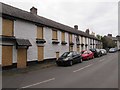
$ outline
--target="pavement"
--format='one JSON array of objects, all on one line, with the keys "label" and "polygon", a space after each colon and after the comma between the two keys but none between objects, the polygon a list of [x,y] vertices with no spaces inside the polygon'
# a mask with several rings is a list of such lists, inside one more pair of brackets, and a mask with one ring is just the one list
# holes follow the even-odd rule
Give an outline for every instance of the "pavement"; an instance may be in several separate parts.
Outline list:
[{"label": "pavement", "polygon": [[2,79],[2,87],[5,88],[18,88],[18,90],[24,88],[118,88],[118,52],[114,53],[109,53],[106,55],[99,58],[92,59],[87,61],[85,61],[82,63],[76,64],[72,66],[65,67],[61,66],[57,66],[55,63],[51,66],[48,68],[39,69],[39,68],[36,69],[34,68],[26,73],[20,73],[20,72],[16,74],[10,74],[4,73]]}]

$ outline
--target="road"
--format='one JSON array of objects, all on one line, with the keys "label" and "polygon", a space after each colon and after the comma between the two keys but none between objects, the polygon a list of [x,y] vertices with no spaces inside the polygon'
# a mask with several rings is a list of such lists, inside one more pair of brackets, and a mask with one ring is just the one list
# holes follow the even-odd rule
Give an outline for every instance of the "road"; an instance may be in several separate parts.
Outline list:
[{"label": "road", "polygon": [[92,59],[88,61],[84,61],[83,63],[76,64],[72,66],[66,67],[61,67],[55,66],[48,68],[40,70],[35,71],[31,71],[31,72],[19,75],[9,76],[3,76],[3,88],[118,88],[118,52],[116,53],[109,53],[106,55],[99,58]]}]

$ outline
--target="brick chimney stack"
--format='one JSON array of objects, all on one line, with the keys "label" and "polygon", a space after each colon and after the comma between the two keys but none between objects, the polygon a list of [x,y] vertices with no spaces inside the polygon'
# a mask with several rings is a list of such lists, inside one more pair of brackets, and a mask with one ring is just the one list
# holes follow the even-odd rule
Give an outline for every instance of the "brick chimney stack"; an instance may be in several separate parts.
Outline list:
[{"label": "brick chimney stack", "polygon": [[89,35],[89,28],[88,30],[87,28],[85,32]]},{"label": "brick chimney stack", "polygon": [[78,30],[78,25],[74,25],[74,29]]},{"label": "brick chimney stack", "polygon": [[112,34],[108,34],[109,37],[112,37]]},{"label": "brick chimney stack", "polygon": [[37,15],[37,8],[33,7],[30,9],[30,11],[31,13]]}]

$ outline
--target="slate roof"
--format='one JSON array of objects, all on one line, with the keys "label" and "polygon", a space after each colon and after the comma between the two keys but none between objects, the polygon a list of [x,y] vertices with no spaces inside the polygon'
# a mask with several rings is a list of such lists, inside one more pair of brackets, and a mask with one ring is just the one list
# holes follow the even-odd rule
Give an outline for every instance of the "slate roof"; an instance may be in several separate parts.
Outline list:
[{"label": "slate roof", "polygon": [[36,24],[37,25],[41,25],[46,26],[57,29],[71,33],[75,34],[79,34],[79,35],[87,37],[98,40],[97,38],[91,35],[89,35],[86,33],[82,31],[74,29],[74,28],[68,26],[54,21],[43,17],[41,16],[35,15],[31,13],[17,8],[6,4],[2,3],[2,17],[6,17],[7,16],[11,18],[18,19],[20,19],[32,22]]},{"label": "slate roof", "polygon": [[16,39],[16,42],[18,46],[32,46],[32,45],[28,39]]}]

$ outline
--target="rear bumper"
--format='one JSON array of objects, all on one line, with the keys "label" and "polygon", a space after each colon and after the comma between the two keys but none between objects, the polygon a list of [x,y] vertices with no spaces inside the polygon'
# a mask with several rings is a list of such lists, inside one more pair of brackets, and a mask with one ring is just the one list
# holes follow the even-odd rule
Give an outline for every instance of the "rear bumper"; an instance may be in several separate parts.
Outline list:
[{"label": "rear bumper", "polygon": [[59,65],[69,65],[69,62],[71,61],[56,61],[56,64]]}]

